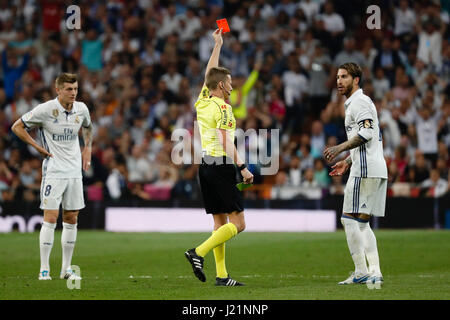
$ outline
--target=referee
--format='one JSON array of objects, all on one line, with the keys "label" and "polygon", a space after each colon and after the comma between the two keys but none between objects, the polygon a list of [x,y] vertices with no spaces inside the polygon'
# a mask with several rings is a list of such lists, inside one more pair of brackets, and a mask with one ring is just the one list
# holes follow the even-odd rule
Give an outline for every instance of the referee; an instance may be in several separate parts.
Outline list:
[{"label": "referee", "polygon": [[209,238],[198,246],[185,252],[185,256],[191,264],[195,275],[200,281],[205,282],[206,278],[203,270],[204,256],[213,249],[217,274],[216,281],[216,286],[242,286],[243,284],[231,278],[226,270],[225,259],[225,242],[244,230],[245,224],[242,195],[236,186],[236,166],[242,175],[244,183],[253,183],[253,176],[238,155],[234,142],[234,132],[236,128],[236,123],[231,106],[225,102],[229,97],[232,90],[232,80],[229,70],[218,67],[220,52],[223,42],[221,29],[216,29],[213,34],[215,44],[206,68],[205,81],[198,99],[195,105],[197,112],[197,118],[201,139],[203,159],[199,171],[200,185],[207,215],[212,214],[214,222],[214,230]]}]

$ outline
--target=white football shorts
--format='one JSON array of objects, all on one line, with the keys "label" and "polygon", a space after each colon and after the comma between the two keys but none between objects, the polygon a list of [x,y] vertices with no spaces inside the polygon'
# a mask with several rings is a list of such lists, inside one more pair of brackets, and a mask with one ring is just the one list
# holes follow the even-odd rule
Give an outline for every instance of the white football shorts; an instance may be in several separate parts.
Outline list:
[{"label": "white football shorts", "polygon": [[379,178],[371,178],[349,177],[345,189],[344,194],[343,213],[362,213],[379,217],[385,217],[385,208],[387,189],[387,179]]},{"label": "white football shorts", "polygon": [[43,210],[59,210],[61,203],[64,210],[76,211],[85,207],[84,199],[82,178],[67,178],[61,179],[47,178],[43,178],[41,184],[41,190],[40,194],[41,200],[40,208]]}]

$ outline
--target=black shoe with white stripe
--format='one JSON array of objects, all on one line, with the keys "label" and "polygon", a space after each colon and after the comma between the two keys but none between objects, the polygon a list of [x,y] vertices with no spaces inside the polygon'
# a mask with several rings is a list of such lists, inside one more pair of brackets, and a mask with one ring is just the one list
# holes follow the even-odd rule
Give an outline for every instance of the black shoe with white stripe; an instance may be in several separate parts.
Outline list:
[{"label": "black shoe with white stripe", "polygon": [[215,285],[218,286],[244,286],[244,284],[235,280],[234,280],[229,276],[226,278],[222,278],[216,277],[216,281]]},{"label": "black shoe with white stripe", "polygon": [[195,247],[185,252],[185,256],[191,264],[195,275],[200,281],[204,282],[206,281],[206,277],[203,270],[203,266],[204,258],[200,256],[197,255],[195,251]]}]

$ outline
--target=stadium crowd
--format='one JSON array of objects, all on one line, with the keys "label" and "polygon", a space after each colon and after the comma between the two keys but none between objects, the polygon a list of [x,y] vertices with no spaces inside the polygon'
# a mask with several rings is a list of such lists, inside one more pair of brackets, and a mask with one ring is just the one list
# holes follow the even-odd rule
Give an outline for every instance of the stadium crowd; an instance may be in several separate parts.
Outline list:
[{"label": "stadium crowd", "polygon": [[[220,64],[232,70],[234,92],[229,101],[236,109],[237,127],[244,129],[278,129],[280,140],[279,152],[270,148],[271,144],[259,140],[259,150],[279,158],[280,168],[276,175],[261,175],[262,164],[250,165],[256,184],[279,188],[322,188],[331,193],[342,193],[345,176],[329,178],[330,165],[322,159],[323,148],[346,140],[344,125],[344,98],[336,95],[335,80],[337,66],[350,60],[361,65],[364,71],[362,87],[376,105],[383,134],[384,150],[389,172],[389,195],[418,196],[440,196],[449,191],[450,142],[450,0],[390,1],[308,0],[294,1],[184,0],[168,3],[156,0],[102,1],[0,0],[0,52],[1,56],[0,121],[0,201],[38,201],[41,177],[41,159],[34,149],[27,147],[10,130],[12,123],[39,103],[56,97],[53,81],[60,72],[77,73],[79,81],[78,99],[90,108],[94,131],[92,168],[83,175],[88,200],[137,198],[163,200],[172,197],[193,199],[199,197],[196,164],[174,164],[170,157],[175,142],[170,139],[175,129],[184,129],[194,134],[195,111],[194,104],[204,80],[204,72],[213,44],[211,35],[219,18],[227,18],[232,32],[225,34]],[[80,7],[82,29],[68,30],[66,8],[74,3]],[[377,3],[381,10],[381,29],[367,28],[367,6]],[[247,142],[246,154],[256,153],[258,148]]]}]

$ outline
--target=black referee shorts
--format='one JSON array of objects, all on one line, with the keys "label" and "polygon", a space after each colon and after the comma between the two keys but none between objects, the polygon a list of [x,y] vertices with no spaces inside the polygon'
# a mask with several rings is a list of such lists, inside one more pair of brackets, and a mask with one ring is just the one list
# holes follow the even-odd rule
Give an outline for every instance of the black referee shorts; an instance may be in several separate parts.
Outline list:
[{"label": "black referee shorts", "polygon": [[236,185],[238,182],[236,176],[236,168],[234,164],[226,164],[225,157],[219,157],[217,163],[213,163],[210,161],[213,157],[209,157],[208,161],[203,160],[199,168],[199,180],[205,208],[207,214],[224,214],[243,211],[243,200],[241,191],[237,189]]}]

